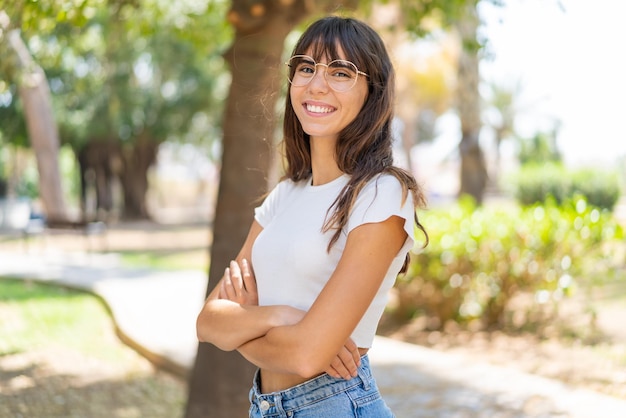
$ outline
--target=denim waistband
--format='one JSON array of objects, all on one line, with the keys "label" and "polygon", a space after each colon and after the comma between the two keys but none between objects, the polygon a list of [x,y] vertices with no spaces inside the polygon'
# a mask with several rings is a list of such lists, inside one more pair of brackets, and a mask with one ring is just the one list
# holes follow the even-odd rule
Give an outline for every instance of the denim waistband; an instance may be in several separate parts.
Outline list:
[{"label": "denim waistband", "polygon": [[348,380],[340,378],[335,378],[325,373],[319,376],[295,386],[284,390],[265,394],[261,393],[260,388],[260,370],[256,371],[253,382],[253,386],[249,395],[251,403],[265,404],[269,407],[275,407],[277,410],[287,412],[292,410],[301,408],[309,404],[314,403],[359,385],[363,385],[364,389],[368,390],[372,381],[372,376],[369,359],[367,354],[361,357],[361,363],[358,369],[358,376]]}]

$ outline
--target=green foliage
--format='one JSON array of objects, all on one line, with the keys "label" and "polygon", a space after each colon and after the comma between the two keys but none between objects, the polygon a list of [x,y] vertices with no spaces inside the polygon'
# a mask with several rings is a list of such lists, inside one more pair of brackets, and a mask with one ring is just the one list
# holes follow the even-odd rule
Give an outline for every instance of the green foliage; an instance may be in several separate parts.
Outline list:
[{"label": "green foliage", "polygon": [[[10,143],[3,143],[1,136],[0,138],[0,197],[9,195],[13,196],[34,198],[38,196],[39,190],[37,169],[35,164],[28,164],[21,166],[23,159],[18,156],[18,149],[21,150],[21,146],[15,146]],[[16,172],[20,172],[18,176],[14,176]]]},{"label": "green foliage", "polygon": [[8,184],[6,178],[7,175],[5,167],[5,151],[4,153],[5,148],[2,143],[2,136],[0,132],[0,198],[5,197],[7,193],[8,188]]},{"label": "green foliage", "polygon": [[[625,261],[615,259],[613,250],[623,236],[622,228],[613,220],[610,213],[591,206],[581,197],[558,207],[554,202],[526,207],[476,206],[471,199],[465,198],[453,207],[425,212],[420,219],[430,234],[430,244],[426,249],[414,255],[408,273],[399,278],[397,284],[399,304],[395,312],[397,318],[405,320],[418,313],[432,317],[440,327],[450,320],[463,323],[478,320],[488,327],[520,327],[558,305],[559,301],[575,292],[577,288],[599,284],[593,280],[609,280],[616,265]],[[511,302],[520,295],[531,295],[533,302],[525,306],[525,311],[512,314]]]},{"label": "green foliage", "polygon": [[2,79],[2,73],[0,69],[0,145],[11,143],[18,145],[25,146],[28,144],[28,140],[25,121],[23,115],[21,106],[16,102],[15,98],[17,94],[17,89],[16,85],[8,83]]},{"label": "green foliage", "polygon": [[621,191],[618,172],[587,168],[575,170],[569,170],[559,164],[531,164],[522,167],[519,171],[507,179],[508,186],[520,204],[527,205],[545,202],[549,199],[554,199],[558,205],[572,199],[577,195],[581,195],[592,205],[602,209],[612,210],[620,197]]},{"label": "green foliage", "polygon": [[69,23],[76,26],[82,26],[95,12],[96,8],[106,3],[106,0],[50,0],[46,1],[28,0],[13,0],[8,2],[0,8],[6,11],[11,19],[11,26],[27,30],[37,30],[46,32],[53,30],[55,26],[61,23]]},{"label": "green foliage", "polygon": [[577,170],[571,173],[572,181],[572,194],[580,194],[586,198],[589,203],[600,208],[612,210],[619,199],[621,192],[619,177],[618,173],[604,170],[587,168]]},{"label": "green foliage", "polygon": [[530,138],[523,138],[519,139],[518,159],[522,165],[533,164],[553,163],[560,162],[562,159],[561,154],[556,144],[556,132],[550,133],[538,133],[534,136]]},{"label": "green foliage", "polygon": [[73,151],[69,146],[62,146],[59,153],[59,163],[61,174],[64,180],[64,191],[67,201],[75,205],[78,205],[78,201],[80,194],[80,177],[78,164]]},{"label": "green foliage", "polygon": [[[433,0],[416,2],[412,0],[400,0],[400,6],[402,11],[402,15],[407,27],[405,28],[408,32],[421,37],[428,35],[432,28],[425,20],[432,19],[445,26],[450,25],[462,18],[467,6],[476,2],[473,0]],[[493,0],[487,0],[495,4],[498,2]]]},{"label": "green foliage", "polygon": [[544,202],[549,198],[553,199],[559,204],[565,201],[571,192],[572,186],[572,179],[568,176],[565,168],[560,164],[533,164],[522,166],[520,170],[509,178],[507,181],[509,183],[515,197],[521,205],[530,205]]},{"label": "green foliage", "polygon": [[[105,2],[101,0],[55,0],[48,2],[21,0],[7,8],[12,26],[19,28],[36,63],[44,69],[52,92],[54,110],[62,141],[80,150],[85,142],[94,138],[118,139],[130,144],[141,135],[154,141],[177,140],[208,145],[219,136],[223,102],[228,86],[227,70],[221,56],[233,35],[225,18],[228,2],[204,0],[185,0],[174,2],[151,0]],[[15,85],[14,67],[0,64],[0,131],[7,141],[27,145],[27,136]],[[7,44],[0,35],[0,47]]]},{"label": "green foliage", "polygon": [[[69,146],[78,154],[94,141],[115,144],[107,150],[124,150],[122,155],[99,155],[97,160],[114,167],[114,173],[121,181],[126,207],[143,207],[128,196],[137,196],[136,201],[143,199],[142,190],[130,190],[129,177],[142,175],[154,161],[154,151],[163,141],[177,141],[194,144],[201,148],[211,149],[221,137],[221,119],[230,79],[222,54],[232,38],[232,31],[225,17],[229,3],[224,1],[198,0],[184,0],[173,2],[158,0],[55,0],[47,1],[19,0],[0,10],[8,12],[12,29],[18,29],[35,64],[43,69],[51,92],[53,111],[61,143]],[[0,142],[26,147],[30,146],[17,84],[26,69],[20,67],[16,59],[7,59],[15,56],[4,32],[0,31],[0,108]],[[62,160],[63,183],[72,193],[77,190],[75,170]],[[37,192],[36,182],[24,181],[19,193],[34,196]],[[94,165],[95,158],[84,158],[85,168],[103,173],[88,165]],[[98,185],[106,189],[110,184],[108,178],[95,180]]]},{"label": "green foliage", "polygon": [[27,197],[31,199],[36,199],[39,195],[39,190],[38,173],[34,165],[29,165],[16,185],[16,189],[15,192],[17,196],[23,197]]}]

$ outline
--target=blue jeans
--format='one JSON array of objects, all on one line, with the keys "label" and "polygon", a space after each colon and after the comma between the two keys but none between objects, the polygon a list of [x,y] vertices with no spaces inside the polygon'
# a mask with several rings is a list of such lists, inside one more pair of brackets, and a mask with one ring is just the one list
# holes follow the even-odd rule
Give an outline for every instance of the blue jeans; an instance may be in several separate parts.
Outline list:
[{"label": "blue jeans", "polygon": [[256,372],[250,394],[251,405],[249,414],[249,418],[319,418],[323,417],[344,418],[394,418],[393,414],[382,398],[372,375],[368,358],[366,354],[361,359],[361,364],[358,370],[358,377],[347,380],[332,377],[326,374],[321,375],[301,384],[285,390],[264,395],[260,392],[259,377],[259,371]]}]

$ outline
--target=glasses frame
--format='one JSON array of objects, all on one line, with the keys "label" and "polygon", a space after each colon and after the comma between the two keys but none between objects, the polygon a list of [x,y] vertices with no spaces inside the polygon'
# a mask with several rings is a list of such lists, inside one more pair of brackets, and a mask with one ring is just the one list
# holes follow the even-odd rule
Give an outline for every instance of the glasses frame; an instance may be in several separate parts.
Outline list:
[{"label": "glasses frame", "polygon": [[[330,88],[335,91],[340,93],[349,91],[355,86],[358,81],[358,76],[361,75],[369,78],[369,75],[367,73],[360,71],[356,65],[350,61],[341,59],[337,59],[330,62],[326,64],[317,62],[311,56],[298,54],[290,57],[285,63],[289,68],[292,68],[292,64],[289,63],[295,58],[305,58],[310,60],[314,67],[314,72],[308,80],[307,82],[301,85],[294,85],[288,72],[287,77],[290,84],[296,87],[303,87],[308,85],[314,78],[317,73],[317,66],[320,65],[326,67],[326,71],[324,71],[324,79]],[[352,85],[348,89],[344,90],[338,90],[332,86],[327,77],[328,73],[327,69],[335,62],[343,62],[351,64],[356,70],[356,76]],[[295,74],[295,67],[294,72]]]}]

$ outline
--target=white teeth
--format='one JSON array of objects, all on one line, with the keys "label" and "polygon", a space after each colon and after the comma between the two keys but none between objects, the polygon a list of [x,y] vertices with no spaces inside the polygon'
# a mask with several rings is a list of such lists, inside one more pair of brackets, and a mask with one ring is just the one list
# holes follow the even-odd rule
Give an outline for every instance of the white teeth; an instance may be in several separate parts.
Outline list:
[{"label": "white teeth", "polygon": [[306,107],[309,112],[316,113],[329,113],[333,111],[333,109],[332,108],[314,105],[307,104]]}]

